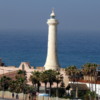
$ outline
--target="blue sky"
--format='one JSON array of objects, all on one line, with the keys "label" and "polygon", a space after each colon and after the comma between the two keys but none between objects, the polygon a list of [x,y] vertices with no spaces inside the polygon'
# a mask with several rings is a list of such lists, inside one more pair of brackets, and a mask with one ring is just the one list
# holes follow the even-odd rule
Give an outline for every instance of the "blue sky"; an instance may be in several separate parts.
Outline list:
[{"label": "blue sky", "polygon": [[46,22],[49,17],[52,8],[55,8],[56,17],[59,21],[59,30],[63,30],[66,31],[70,30],[75,31],[73,30],[82,31],[100,31],[100,0],[0,0],[0,30],[37,30],[47,30],[47,27]]}]

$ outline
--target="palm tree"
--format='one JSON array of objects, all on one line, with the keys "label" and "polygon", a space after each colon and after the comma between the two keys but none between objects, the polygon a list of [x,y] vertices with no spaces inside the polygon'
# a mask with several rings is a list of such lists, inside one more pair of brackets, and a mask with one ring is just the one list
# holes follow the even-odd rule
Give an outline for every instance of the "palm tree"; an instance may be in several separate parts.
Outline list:
[{"label": "palm tree", "polygon": [[83,72],[86,76],[87,75],[91,77],[91,81],[93,81],[92,76],[94,76],[94,74],[96,71],[96,69],[98,65],[93,63],[87,63],[82,66],[83,70]]},{"label": "palm tree", "polygon": [[24,87],[25,100],[27,100],[27,94],[31,93],[30,92],[30,89],[32,89],[27,83]]},{"label": "palm tree", "polygon": [[33,100],[33,97],[36,96],[36,88],[35,88],[32,86],[27,87],[30,89],[28,89],[30,100]]},{"label": "palm tree", "polygon": [[13,93],[12,94],[13,96],[15,91],[16,85],[16,81],[15,80],[11,80],[9,88],[9,91]]},{"label": "palm tree", "polygon": [[75,81],[75,76],[77,69],[77,67],[75,66],[70,66],[66,68],[65,71],[71,81]]},{"label": "palm tree", "polygon": [[1,77],[0,81],[0,85],[3,92],[2,96],[4,99],[4,91],[8,90],[10,85],[11,78],[7,77],[8,76],[4,76],[2,77]]},{"label": "palm tree", "polygon": [[25,89],[24,91],[27,81],[27,77],[24,75],[26,75],[26,71],[21,70],[20,69],[15,77],[15,81],[16,85],[15,83],[16,86],[15,91],[17,94],[18,97],[18,93],[22,93],[22,91],[24,95]]},{"label": "palm tree", "polygon": [[57,89],[59,84],[63,79],[62,73],[61,75],[60,72],[56,72],[56,77],[55,81],[57,84]]},{"label": "palm tree", "polygon": [[[76,82],[82,77],[82,73],[80,69],[76,69],[78,68],[75,66],[70,66],[65,69],[66,74],[69,76],[69,80],[70,78],[73,83],[75,81]],[[78,84],[77,82],[76,89],[76,96],[74,97],[78,98]]]},{"label": "palm tree", "polygon": [[16,84],[15,91],[17,94],[18,96],[18,93],[22,93],[23,91],[24,86],[23,88],[24,79],[21,77],[16,79]]},{"label": "palm tree", "polygon": [[[96,72],[96,69],[98,65],[93,63],[87,63],[83,65],[82,68],[84,69],[82,69],[84,76],[89,77],[88,78],[89,84],[90,87],[90,83],[94,81],[95,80],[96,80],[94,76],[95,76]],[[95,87],[95,92],[96,90],[96,85]],[[86,77],[84,77],[84,78],[85,78]]]},{"label": "palm tree", "polygon": [[55,82],[56,78],[56,71],[52,70],[46,70],[45,73],[47,74],[49,85],[50,83],[50,89],[49,93],[50,91],[50,97],[51,95],[51,90],[53,82]]},{"label": "palm tree", "polygon": [[40,84],[41,86],[40,82],[41,76],[41,72],[37,71],[32,72],[32,75],[30,77],[30,79],[33,85],[35,85],[35,88],[37,84],[37,90],[39,93]]},{"label": "palm tree", "polygon": [[55,81],[57,85],[56,90],[57,94],[56,92],[56,96],[58,96],[58,86],[60,82],[63,82],[63,78],[62,74],[59,73],[61,72],[56,72],[56,76]]},{"label": "palm tree", "polygon": [[45,85],[45,94],[46,92],[47,84],[48,80],[48,76],[46,71],[45,71],[41,73],[41,80]]}]

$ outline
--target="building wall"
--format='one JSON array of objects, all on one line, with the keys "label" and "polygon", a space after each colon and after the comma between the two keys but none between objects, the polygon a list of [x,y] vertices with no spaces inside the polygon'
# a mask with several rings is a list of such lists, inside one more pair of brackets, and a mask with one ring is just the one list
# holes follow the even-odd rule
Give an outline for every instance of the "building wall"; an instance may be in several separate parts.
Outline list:
[{"label": "building wall", "polygon": [[[91,83],[86,83],[78,82],[78,83],[82,84],[86,84],[91,91],[95,91],[95,84]],[[96,94],[100,95],[100,84],[96,84]],[[77,82],[74,82],[74,84],[77,83]]]}]

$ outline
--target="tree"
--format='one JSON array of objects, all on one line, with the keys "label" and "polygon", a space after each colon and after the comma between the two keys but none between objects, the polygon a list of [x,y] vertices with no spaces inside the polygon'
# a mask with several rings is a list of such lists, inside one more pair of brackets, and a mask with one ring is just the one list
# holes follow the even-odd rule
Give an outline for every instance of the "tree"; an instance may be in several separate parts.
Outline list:
[{"label": "tree", "polygon": [[18,77],[16,80],[16,88],[15,89],[16,93],[20,93],[23,92],[24,84],[23,86],[25,79],[22,77]]},{"label": "tree", "polygon": [[[87,63],[82,66],[82,67],[84,75],[90,76],[92,78],[93,75],[94,77],[94,73],[96,72],[96,69],[98,65],[93,63]],[[89,78],[89,80],[90,80],[90,79]],[[91,80],[92,82],[92,79]]]},{"label": "tree", "polygon": [[56,76],[55,81],[57,83],[57,87],[58,89],[58,85],[62,80],[63,82],[63,77],[61,73],[60,75],[60,72],[56,72]]},{"label": "tree", "polygon": [[7,77],[8,76],[3,76],[2,78],[1,76],[0,82],[1,90],[3,90],[3,94],[2,96],[4,99],[4,91],[8,90],[10,85],[11,78]]},{"label": "tree", "polygon": [[16,82],[15,80],[11,80],[9,88],[10,92],[15,92]]},{"label": "tree", "polygon": [[18,96],[18,93],[22,93],[23,92],[24,94],[25,90],[24,90],[27,82],[26,71],[20,70],[17,72],[17,74],[15,78],[15,82],[16,88],[15,86],[15,91],[17,94]]},{"label": "tree", "polygon": [[31,86],[27,84],[24,86],[24,88],[25,100],[27,100],[27,94],[32,94],[32,92],[31,92],[33,88],[33,90],[35,89]]},{"label": "tree", "polygon": [[56,78],[56,71],[52,70],[46,70],[45,72],[47,76],[49,84],[50,84],[50,97],[51,95],[51,90],[53,82],[55,82]]},{"label": "tree", "polygon": [[76,66],[70,66],[66,68],[65,71],[71,81],[75,81],[75,77],[77,68]]},{"label": "tree", "polygon": [[37,90],[39,93],[39,89],[41,84],[40,85],[41,76],[41,72],[37,71],[32,72],[32,75],[30,77],[30,79],[33,85],[35,85],[35,88],[37,84]]},{"label": "tree", "polygon": [[45,94],[46,92],[47,84],[48,80],[48,76],[46,71],[45,71],[41,73],[41,80],[45,85]]},{"label": "tree", "polygon": [[10,84],[11,78],[6,76],[2,76],[4,77],[1,77],[0,82],[0,84],[2,88],[4,91],[7,90],[8,90]]},{"label": "tree", "polygon": [[96,96],[96,94],[93,90],[92,93],[89,89],[84,96],[84,99],[87,100],[96,100],[95,98]]},{"label": "tree", "polygon": [[[78,68],[75,66],[70,66],[65,69],[66,74],[69,76],[69,80],[70,78],[73,83],[75,80],[75,82],[79,80],[82,76],[82,73],[80,69],[76,69]],[[78,98],[78,83],[76,86],[76,98]]]},{"label": "tree", "polygon": [[58,96],[58,86],[61,81],[63,85],[63,78],[62,74],[59,73],[61,72],[56,72],[56,76],[55,81],[57,85],[56,90],[56,96]]},{"label": "tree", "polygon": [[18,70],[17,75],[15,75],[21,77],[19,76],[23,77],[26,77],[26,71],[22,70]]},{"label": "tree", "polygon": [[30,93],[29,97],[30,95],[30,100],[33,100],[33,97],[37,98],[36,97],[36,88],[32,87],[34,86],[29,86],[29,95]]},{"label": "tree", "polygon": [[[98,65],[93,63],[87,63],[82,66],[82,70],[84,75],[84,79],[86,79],[86,76],[89,83],[90,83],[96,80],[96,77],[94,77],[96,73],[96,69]],[[95,89],[96,91],[96,86]]]}]

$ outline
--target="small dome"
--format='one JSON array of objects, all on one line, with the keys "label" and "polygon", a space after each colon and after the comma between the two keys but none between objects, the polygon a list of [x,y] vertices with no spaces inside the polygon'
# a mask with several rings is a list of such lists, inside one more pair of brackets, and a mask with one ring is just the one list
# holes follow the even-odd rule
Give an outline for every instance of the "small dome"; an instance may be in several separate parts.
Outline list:
[{"label": "small dome", "polygon": [[51,14],[50,15],[51,18],[55,18],[55,16],[54,9],[53,9]]}]

